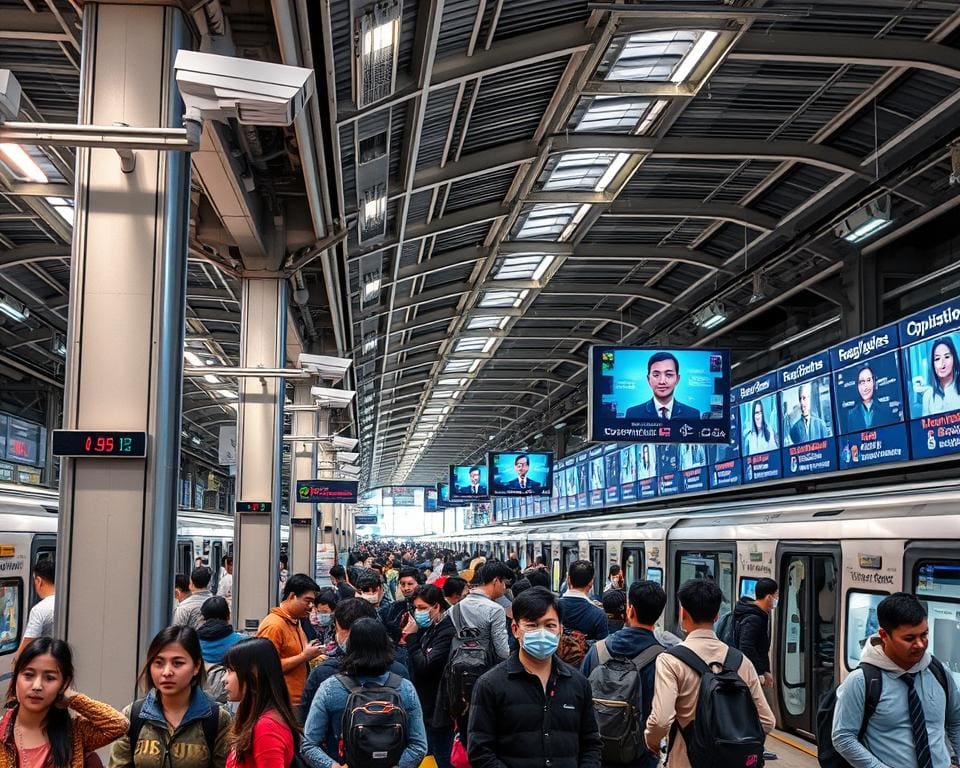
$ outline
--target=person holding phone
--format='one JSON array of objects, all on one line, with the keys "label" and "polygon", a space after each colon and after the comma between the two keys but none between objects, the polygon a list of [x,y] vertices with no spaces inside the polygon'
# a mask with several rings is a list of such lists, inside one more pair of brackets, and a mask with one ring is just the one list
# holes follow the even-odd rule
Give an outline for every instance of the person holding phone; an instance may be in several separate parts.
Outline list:
[{"label": "person holding phone", "polygon": [[[7,764],[27,768],[82,768],[86,754],[106,745],[125,734],[129,724],[122,714],[108,705],[91,699],[77,692],[71,687],[74,673],[71,649],[64,641],[42,636],[30,642],[22,651],[16,661],[7,695],[8,707],[0,723],[0,737]],[[72,718],[68,710],[73,710],[76,716]]]}]

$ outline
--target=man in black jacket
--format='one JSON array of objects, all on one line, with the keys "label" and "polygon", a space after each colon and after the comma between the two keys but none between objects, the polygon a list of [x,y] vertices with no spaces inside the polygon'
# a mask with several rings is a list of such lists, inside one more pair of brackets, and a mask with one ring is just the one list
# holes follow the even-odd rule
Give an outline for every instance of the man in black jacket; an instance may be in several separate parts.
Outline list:
[{"label": "man in black jacket", "polygon": [[600,768],[602,748],[588,682],[577,670],[554,656],[562,630],[556,597],[544,587],[531,587],[513,601],[513,632],[519,642],[519,651],[482,676],[474,687],[470,711],[467,749],[472,768]]},{"label": "man in black jacket", "polygon": [[762,578],[757,581],[754,600],[743,596],[734,608],[735,640],[734,644],[754,665],[763,687],[771,687],[774,681],[770,672],[769,654],[771,638],[770,627],[770,615],[778,601],[778,583],[771,578]]}]

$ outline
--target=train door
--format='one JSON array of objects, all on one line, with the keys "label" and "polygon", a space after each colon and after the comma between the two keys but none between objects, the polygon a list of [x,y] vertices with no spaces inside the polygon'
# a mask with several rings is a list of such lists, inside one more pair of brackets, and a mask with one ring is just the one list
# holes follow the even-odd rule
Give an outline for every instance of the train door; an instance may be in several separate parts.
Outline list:
[{"label": "train door", "polygon": [[56,552],[56,535],[45,535],[39,534],[34,536],[31,543],[30,565],[30,573],[27,578],[29,593],[28,607],[31,607],[39,601],[39,597],[36,592],[33,577],[33,567],[41,560],[51,558],[55,558]]},{"label": "train door", "polygon": [[560,590],[568,572],[569,565],[579,559],[579,548],[577,542],[562,542],[560,546],[561,557],[559,565],[559,577],[556,581],[556,590]]},{"label": "train door", "polygon": [[724,595],[719,614],[721,617],[732,609],[736,599],[734,592],[735,546],[734,542],[687,542],[677,541],[670,544],[671,560],[673,564],[671,589],[667,589],[668,595],[666,626],[671,631],[679,633],[679,604],[676,599],[676,592],[683,583],[691,579],[709,579],[715,581]]},{"label": "train door", "polygon": [[221,572],[221,565],[223,553],[223,542],[220,540],[214,540],[211,544],[210,565],[212,573],[211,590],[215,596],[218,591]]},{"label": "train door", "polygon": [[526,561],[524,564],[524,568],[528,568],[534,565],[536,560],[536,546],[534,542],[528,541],[526,544]]},{"label": "train door", "polygon": [[625,543],[622,548],[621,558],[622,556],[621,566],[623,573],[625,586],[628,590],[631,584],[644,579],[644,548],[642,543]]},{"label": "train door", "polygon": [[594,567],[595,574],[594,579],[593,594],[594,598],[599,600],[602,595],[607,578],[606,557],[604,545],[589,545],[590,560]]},{"label": "train door", "polygon": [[904,555],[904,589],[915,594],[927,610],[929,634],[929,649],[951,673],[956,681],[960,676],[960,633],[957,629],[960,612],[960,563],[954,542],[916,542],[907,546]]},{"label": "train door", "polygon": [[178,540],[177,547],[177,573],[189,576],[194,567],[194,546],[192,541],[188,540]]},{"label": "train door", "polygon": [[833,687],[835,679],[838,626],[840,548],[833,545],[798,545],[782,544],[778,550],[779,602],[774,618],[778,622],[777,672],[779,678],[775,687],[779,700],[779,710],[784,728],[810,737],[815,733],[817,710],[821,700]]}]

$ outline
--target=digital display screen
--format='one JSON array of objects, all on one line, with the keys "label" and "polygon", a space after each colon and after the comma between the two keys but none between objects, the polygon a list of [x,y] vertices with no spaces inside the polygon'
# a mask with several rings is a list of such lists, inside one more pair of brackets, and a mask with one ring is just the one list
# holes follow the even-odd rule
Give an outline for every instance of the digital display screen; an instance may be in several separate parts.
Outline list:
[{"label": "digital display screen", "polygon": [[452,501],[476,502],[489,500],[488,467],[483,464],[475,464],[471,465],[450,465],[449,470],[449,479],[450,497]]},{"label": "digital display screen", "polygon": [[146,455],[146,432],[73,430],[53,430],[52,453],[57,456],[76,457],[96,457],[141,458]]},{"label": "digital display screen", "polygon": [[590,440],[598,442],[630,441],[635,442],[675,443],[696,441],[702,443],[726,443],[729,439],[730,421],[729,408],[730,368],[728,350],[642,348],[593,346],[590,350],[589,372]]},{"label": "digital display screen", "polygon": [[551,496],[553,486],[553,452],[492,452],[487,455],[492,495],[497,496]]},{"label": "digital display screen", "polygon": [[595,506],[602,505],[604,497],[605,482],[604,471],[604,462],[602,454],[602,449],[598,447],[590,450],[588,454],[589,458],[588,492],[589,502],[589,506]]},{"label": "digital display screen", "polygon": [[358,500],[358,482],[346,480],[297,480],[296,485],[296,492],[299,503],[339,503],[356,504]]},{"label": "digital display screen", "polygon": [[427,488],[424,492],[424,506],[425,512],[436,512],[438,508],[438,496],[436,488]]},{"label": "digital display screen", "polygon": [[444,508],[450,506],[449,489],[449,485],[446,483],[437,483],[438,504],[438,508]]},{"label": "digital display screen", "polygon": [[6,455],[7,460],[22,463],[35,465],[39,463],[40,433],[42,428],[38,424],[9,416],[7,420]]},{"label": "digital display screen", "polygon": [[620,452],[615,445],[605,447],[603,459],[604,459],[604,474],[605,478],[604,501],[605,504],[614,504],[620,501],[621,492],[620,459]]},{"label": "digital display screen", "polygon": [[782,446],[781,458],[784,477],[799,476],[832,471],[837,468],[837,454],[835,436],[833,398],[829,353],[820,353],[781,368],[778,372]]},{"label": "digital display screen", "polygon": [[260,501],[237,501],[235,506],[237,514],[268,514],[272,512],[272,502]]}]

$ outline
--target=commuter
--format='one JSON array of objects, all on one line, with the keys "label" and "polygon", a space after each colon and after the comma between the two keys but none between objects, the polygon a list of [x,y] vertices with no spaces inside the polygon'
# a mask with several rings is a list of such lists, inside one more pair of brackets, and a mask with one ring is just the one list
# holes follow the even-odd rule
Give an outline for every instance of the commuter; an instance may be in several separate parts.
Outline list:
[{"label": "commuter", "polygon": [[439,768],[450,768],[450,756],[454,736],[451,717],[439,701],[439,692],[445,667],[448,660],[455,631],[452,623],[446,614],[448,607],[441,590],[435,585],[425,585],[417,588],[413,595],[414,615],[408,619],[402,629],[411,677],[423,707],[429,753],[433,755]]},{"label": "commuter", "polygon": [[416,567],[405,567],[400,570],[397,584],[400,594],[395,602],[384,607],[381,612],[381,618],[388,631],[392,640],[396,643],[401,640],[401,627],[411,615],[413,610],[413,594],[419,585],[420,573]]},{"label": "commuter", "polygon": [[329,569],[330,579],[335,589],[337,590],[339,599],[349,599],[355,597],[356,593],[355,589],[348,581],[346,570],[342,565],[336,564]]},{"label": "commuter", "polygon": [[233,574],[233,559],[232,555],[224,555],[222,561],[223,573],[220,578],[217,591],[217,595],[223,597],[229,602],[232,598]]},{"label": "commuter", "polygon": [[532,586],[540,586],[550,590],[551,587],[551,581],[549,573],[545,569],[539,568],[533,568],[525,571],[523,575],[529,580]]},{"label": "commuter", "polygon": [[515,600],[523,591],[533,586],[529,580],[525,577],[519,579],[512,584],[511,591]]},{"label": "commuter", "polygon": [[212,576],[211,570],[203,565],[194,569],[190,575],[189,589],[190,595],[179,604],[174,612],[172,625],[184,626],[196,629],[203,621],[201,610],[203,603],[209,598],[213,596],[209,588],[209,584]]},{"label": "commuter", "polygon": [[625,589],[624,577],[620,565],[616,564],[612,564],[609,569],[608,579],[604,588],[604,592],[615,589]]},{"label": "commuter", "polygon": [[372,605],[377,610],[384,606],[384,589],[382,579],[379,573],[372,569],[364,572],[356,581],[356,597],[366,601]]},{"label": "commuter", "polygon": [[[7,709],[0,721],[0,767],[10,768],[83,768],[85,755],[110,743],[124,734],[128,726],[126,718],[107,704],[92,700],[72,688],[74,672],[71,649],[65,642],[45,636],[32,640],[18,653],[7,694]],[[71,718],[70,709],[77,715]]]},{"label": "commuter", "polygon": [[310,577],[303,574],[295,574],[286,580],[281,604],[271,610],[270,614],[261,621],[257,631],[257,637],[264,637],[273,642],[279,653],[284,677],[293,708],[297,708],[308,674],[308,663],[322,654],[323,649],[317,640],[308,641],[300,624],[301,619],[309,615],[320,587]]},{"label": "commuter", "polygon": [[231,750],[226,763],[227,768],[290,768],[296,749],[296,737],[299,727],[290,705],[278,654],[274,645],[268,640],[261,638],[250,638],[231,647],[223,660],[226,671],[225,684],[229,700],[239,704],[231,733]]},{"label": "commuter", "polygon": [[754,599],[742,596],[734,608],[734,644],[754,665],[763,687],[773,687],[773,678],[770,672],[769,654],[770,648],[770,615],[777,605],[779,599],[777,582],[769,578],[762,578],[757,581]]},{"label": "commuter", "polygon": [[466,581],[458,576],[450,576],[445,581],[442,588],[445,600],[452,606],[460,602],[468,593],[468,585]]},{"label": "commuter", "polygon": [[[360,598],[339,601],[333,615],[333,624],[334,636],[337,648],[311,671],[303,691],[298,712],[301,722],[306,722],[312,700],[321,684],[328,678],[338,673],[340,663],[346,652],[352,627],[355,622],[362,618],[378,618],[373,606]],[[409,678],[408,668],[395,660],[389,670],[403,678]]]},{"label": "commuter", "polygon": [[55,590],[55,565],[53,557],[45,557],[37,562],[34,566],[33,582],[36,593],[41,599],[29,612],[28,619],[23,631],[23,637],[17,651],[17,655],[31,642],[36,638],[53,636],[54,624]]},{"label": "commuter", "polygon": [[224,683],[225,669],[223,665],[223,658],[228,649],[248,636],[235,631],[230,622],[230,611],[228,603],[224,597],[217,595],[207,599],[201,608],[204,621],[197,630],[204,662],[205,674],[204,692],[214,700],[222,704],[227,703],[227,693]]},{"label": "commuter", "polygon": [[523,592],[513,603],[514,620],[512,628],[519,641],[519,651],[481,677],[474,688],[470,710],[467,749],[472,768],[595,768],[601,765],[601,746],[589,683],[579,672],[555,656],[562,630],[557,598],[546,588],[534,587]]},{"label": "commuter", "polygon": [[[301,754],[311,768],[332,768],[346,765],[355,768],[416,768],[428,751],[421,705],[413,684],[389,670],[394,659],[394,649],[385,627],[376,619],[362,618],[352,624],[347,651],[339,665],[339,673],[326,679],[319,687],[309,709]],[[390,703],[367,712],[362,706],[373,701]],[[375,745],[375,752],[369,751],[369,745]]]},{"label": "commuter", "polygon": [[189,596],[189,578],[184,574],[178,574],[175,575],[174,590],[174,595],[177,606]]},{"label": "commuter", "polygon": [[114,742],[107,768],[224,768],[229,750],[230,714],[202,692],[205,676],[201,649],[196,631],[189,627],[173,625],[164,629],[153,638],[148,649],[146,661],[138,680],[146,695],[124,709],[124,715],[131,721],[128,731]]},{"label": "commuter", "polygon": [[333,612],[340,598],[337,591],[330,587],[322,587],[317,594],[312,611],[309,615],[309,621],[314,636],[324,648],[326,652],[336,645],[333,628]]},{"label": "commuter", "polygon": [[[854,768],[893,766],[897,768],[946,768],[951,765],[950,752],[960,755],[960,695],[953,677],[929,651],[928,621],[924,605],[912,594],[896,593],[883,599],[876,608],[879,632],[868,639],[862,653],[860,667],[852,672],[837,689],[832,738],[835,751]],[[872,711],[865,717],[866,677],[878,681],[869,688],[879,693]]]},{"label": "commuter", "polygon": [[[637,670],[630,698],[624,698],[635,718],[636,730],[624,729],[627,737],[624,752],[626,759],[618,763],[636,768],[655,768],[658,764],[658,757],[648,752],[643,742],[643,730],[652,707],[656,674],[655,658],[664,649],[655,636],[655,625],[663,612],[668,597],[660,585],[651,581],[641,581],[631,584],[629,594],[617,589],[603,595],[606,603],[607,595],[628,594],[624,628],[614,632],[591,648],[584,660],[581,671],[590,681],[596,699],[621,699],[611,696],[609,689],[601,696],[596,695],[607,671],[615,675],[619,671],[624,675],[633,671],[625,665],[631,665]],[[614,708],[595,701],[601,733],[605,747],[604,757],[609,761],[607,741],[617,743],[616,734],[607,732],[604,727],[608,722],[622,723]],[[596,670],[606,667],[596,675],[592,674]]]},{"label": "commuter", "polygon": [[609,635],[609,628],[604,610],[595,605],[591,597],[594,580],[594,566],[590,561],[578,560],[569,564],[566,583],[568,588],[559,601],[565,636],[561,639],[560,657],[569,663],[579,666],[590,644]]},{"label": "commuter", "polygon": [[479,568],[479,575],[482,585],[471,589],[466,597],[451,610],[451,620],[455,628],[472,628],[477,629],[499,659],[507,659],[509,654],[504,608],[496,601],[504,595],[507,583],[512,575],[508,567],[504,563],[496,562]]},{"label": "commuter", "polygon": [[288,559],[287,555],[282,553],[279,557],[279,594],[281,601],[283,598],[286,580],[289,576],[288,565]]},{"label": "commuter", "polygon": [[441,566],[441,570],[439,574],[435,574],[432,583],[442,589],[449,578],[456,577],[458,572],[457,565],[453,562],[446,562]]},{"label": "commuter", "polygon": [[623,589],[612,589],[603,593],[601,600],[602,606],[607,618],[608,627],[611,634],[623,628],[626,622],[626,617],[628,601],[627,592]]},{"label": "commuter", "polygon": [[[693,764],[687,750],[705,747],[694,724],[702,691],[701,684],[707,664],[714,673],[721,668],[734,678],[738,677],[748,689],[737,683],[738,695],[727,697],[742,708],[726,719],[744,730],[735,734],[709,734],[718,743],[728,739],[754,751],[742,765],[762,765],[762,734],[771,732],[774,725],[774,716],[764,697],[755,668],[740,652],[719,640],[713,630],[724,596],[716,583],[708,579],[691,579],[684,583],[677,592],[680,605],[680,623],[687,636],[683,642],[658,656],[656,663],[656,677],[652,707],[646,723],[645,736],[646,744],[653,754],[659,756],[661,742],[670,732],[675,721],[678,726],[668,747],[668,765],[672,768],[689,768]],[[745,733],[749,738],[737,738]]]}]

